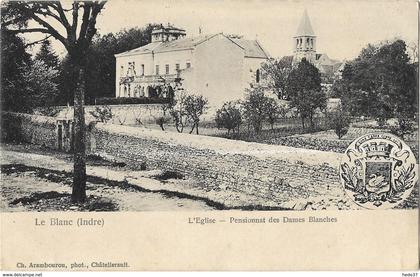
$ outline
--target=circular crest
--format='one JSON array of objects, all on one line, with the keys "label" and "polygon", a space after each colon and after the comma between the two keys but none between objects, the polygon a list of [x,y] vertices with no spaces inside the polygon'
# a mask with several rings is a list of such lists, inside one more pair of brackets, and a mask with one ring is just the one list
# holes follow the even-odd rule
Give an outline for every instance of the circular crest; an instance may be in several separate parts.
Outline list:
[{"label": "circular crest", "polygon": [[369,209],[384,209],[391,208],[397,205],[409,196],[415,185],[417,185],[418,175],[418,170],[415,157],[410,148],[400,139],[393,135],[385,133],[372,133],[360,137],[351,143],[347,149],[340,165],[340,174],[341,182],[347,194],[356,204]]}]

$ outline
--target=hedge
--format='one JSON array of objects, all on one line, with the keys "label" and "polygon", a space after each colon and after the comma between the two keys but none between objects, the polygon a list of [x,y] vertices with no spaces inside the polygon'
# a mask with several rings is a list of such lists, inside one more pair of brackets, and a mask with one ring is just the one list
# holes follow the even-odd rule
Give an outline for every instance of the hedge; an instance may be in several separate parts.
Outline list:
[{"label": "hedge", "polygon": [[158,98],[138,97],[132,97],[128,98],[124,97],[118,98],[108,97],[104,97],[102,98],[97,98],[96,101],[96,105],[114,105],[135,104],[164,104],[169,103],[170,99],[168,98]]}]

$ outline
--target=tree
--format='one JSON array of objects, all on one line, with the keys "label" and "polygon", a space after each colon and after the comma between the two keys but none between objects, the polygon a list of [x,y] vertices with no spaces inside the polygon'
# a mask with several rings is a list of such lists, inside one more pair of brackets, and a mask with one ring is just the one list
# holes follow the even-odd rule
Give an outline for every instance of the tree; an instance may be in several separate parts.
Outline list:
[{"label": "tree", "polygon": [[339,90],[343,104],[354,115],[370,116],[376,119],[380,125],[385,124],[386,120],[393,117],[404,117],[408,120],[413,118],[417,111],[417,72],[418,64],[411,62],[405,42],[401,40],[396,40],[392,42],[387,41],[377,45],[369,45],[363,49],[357,58],[347,63],[343,71],[342,79]]},{"label": "tree", "polygon": [[42,42],[39,52],[35,55],[35,60],[39,60],[43,62],[44,64],[53,69],[57,69],[59,65],[60,62],[58,57],[55,53],[51,48],[51,44],[49,40],[47,39],[43,41]]},{"label": "tree", "polygon": [[187,117],[187,113],[185,109],[185,100],[187,96],[185,92],[182,88],[181,88],[177,90],[173,99],[172,106],[169,112],[173,119],[175,123],[176,130],[180,133],[182,133],[186,124]]},{"label": "tree", "polygon": [[268,112],[267,108],[268,108],[270,104],[267,104],[272,100],[264,95],[264,89],[261,87],[257,87],[250,90],[243,104],[244,115],[249,125],[253,127],[255,133],[258,134],[261,132],[263,124],[267,117]]},{"label": "tree", "polygon": [[273,59],[266,62],[261,65],[261,73],[262,79],[266,82],[265,84],[269,90],[270,90],[280,99],[287,99],[288,97],[286,93],[286,89],[287,81],[289,75],[292,69],[292,59],[288,57],[284,57],[280,59]]},{"label": "tree", "polygon": [[166,116],[162,115],[164,116],[160,116],[156,118],[156,125],[157,123],[160,127],[162,131],[165,131],[164,124],[168,123],[169,121],[170,123],[170,118]]},{"label": "tree", "polygon": [[342,110],[341,105],[337,108],[338,109],[327,114],[328,123],[329,127],[333,129],[340,140],[345,134],[347,134],[350,124],[350,118],[346,112]]},{"label": "tree", "polygon": [[[31,103],[27,97],[26,89],[27,85],[23,77],[26,70],[30,67],[32,63],[30,54],[26,50],[25,44],[24,40],[15,34],[13,34],[4,29],[2,24],[1,39],[1,83],[2,95],[1,99],[2,103],[2,110],[7,110],[25,112],[30,111],[31,107]],[[4,18],[3,7],[2,9],[2,18]]]},{"label": "tree", "polygon": [[[54,38],[61,42],[67,50],[69,58],[69,62],[72,66],[74,74],[72,80],[75,84],[74,99],[74,164],[72,198],[72,202],[84,202],[86,199],[86,164],[85,141],[85,119],[84,112],[85,78],[87,57],[92,40],[97,30],[95,26],[97,17],[105,5],[105,1],[101,2],[95,1],[76,1],[71,4],[71,7],[64,8],[60,2],[37,2],[11,1],[6,3],[2,7],[2,18],[2,27],[12,33],[41,33]],[[34,23],[29,26],[28,21]]]},{"label": "tree", "polygon": [[208,107],[208,99],[207,99],[201,95],[197,96],[198,95],[189,95],[185,98],[184,103],[184,108],[187,118],[192,124],[192,128],[190,132],[190,135],[193,131],[195,127],[196,133],[198,136],[199,132],[199,126],[200,118]]},{"label": "tree", "polygon": [[226,128],[228,131],[228,136],[231,130],[233,131],[234,134],[236,128],[238,134],[240,125],[242,122],[242,118],[241,111],[239,107],[239,103],[230,101],[225,103],[224,103],[222,107],[216,111],[215,121],[218,128]]},{"label": "tree", "polygon": [[266,110],[267,120],[271,127],[271,130],[274,130],[274,124],[278,119],[280,116],[281,111],[279,106],[275,100],[271,98],[268,98],[266,104]]},{"label": "tree", "polygon": [[44,106],[48,107],[54,105],[54,100],[58,94],[57,84],[55,81],[58,75],[58,70],[50,67],[41,60],[35,60],[24,72],[22,76],[23,80],[26,84],[25,89],[28,101],[30,102],[30,107],[40,107]]},{"label": "tree", "polygon": [[301,118],[302,122],[302,127],[305,128],[305,119],[309,118],[312,127],[314,127],[313,119],[316,109],[325,109],[327,98],[325,93],[321,88],[321,78],[318,69],[311,63],[304,59],[303,58],[299,65],[290,72],[287,82],[287,93],[289,97],[291,107],[295,107]]}]

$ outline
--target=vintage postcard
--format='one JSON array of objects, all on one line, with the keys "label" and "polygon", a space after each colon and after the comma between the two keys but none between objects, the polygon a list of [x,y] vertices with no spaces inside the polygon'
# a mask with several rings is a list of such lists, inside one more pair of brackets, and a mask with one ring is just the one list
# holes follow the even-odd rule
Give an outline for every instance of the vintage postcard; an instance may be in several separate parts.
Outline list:
[{"label": "vintage postcard", "polygon": [[416,0],[351,1],[197,0],[115,0],[111,1],[1,1],[1,269],[14,272],[75,271],[212,270],[419,270],[418,185],[419,138],[418,57],[418,4]]}]

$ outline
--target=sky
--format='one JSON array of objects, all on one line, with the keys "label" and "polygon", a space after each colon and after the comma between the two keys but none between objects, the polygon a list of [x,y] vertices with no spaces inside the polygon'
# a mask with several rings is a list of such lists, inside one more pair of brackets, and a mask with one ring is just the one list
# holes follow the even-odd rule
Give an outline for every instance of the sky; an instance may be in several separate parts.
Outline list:
[{"label": "sky", "polygon": [[[123,28],[142,27],[149,23],[169,23],[185,29],[188,36],[197,36],[200,26],[203,34],[223,33],[243,35],[247,39],[257,39],[273,58],[293,54],[293,38],[305,8],[310,18],[314,31],[317,36],[317,53],[327,53],[330,58],[342,60],[348,60],[357,56],[361,49],[369,43],[375,43],[396,38],[404,39],[410,44],[418,41],[418,25],[417,0],[333,0],[314,0],[310,1],[286,0],[117,0],[111,0],[106,4],[105,8],[97,20],[97,29],[100,34],[105,34],[111,32],[117,32]],[[56,44],[58,52],[63,52],[63,48]]]}]

